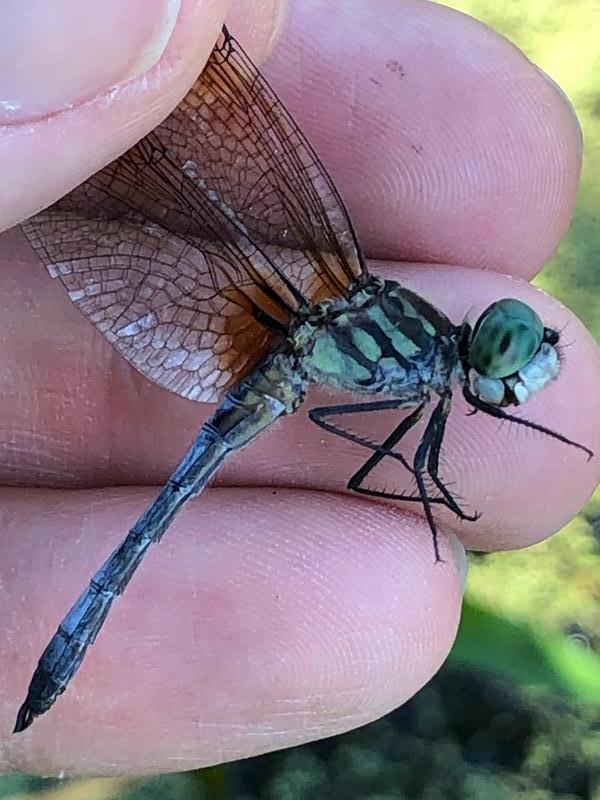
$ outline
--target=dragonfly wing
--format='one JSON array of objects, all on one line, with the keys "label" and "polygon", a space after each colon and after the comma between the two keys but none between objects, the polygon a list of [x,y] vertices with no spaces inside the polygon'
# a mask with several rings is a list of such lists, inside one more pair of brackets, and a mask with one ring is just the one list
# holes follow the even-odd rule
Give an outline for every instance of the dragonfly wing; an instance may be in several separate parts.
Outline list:
[{"label": "dragonfly wing", "polygon": [[61,279],[73,301],[130,362],[148,378],[185,397],[212,402],[251,369],[302,308],[327,297],[341,295],[364,271],[361,254],[345,209],[328,175],[284,107],[226,29],[198,80],[180,105],[160,126],[114,162],[22,226],[31,244],[54,277]]},{"label": "dragonfly wing", "polygon": [[[247,299],[240,291],[236,297],[231,286],[232,301],[214,288],[211,259],[219,254],[209,243],[202,249],[180,237],[166,232],[164,228],[141,220],[105,218],[100,216],[101,210],[92,217],[77,209],[79,189],[23,225],[30,242],[48,267],[51,275],[61,280],[71,299],[99,330],[142,374],[166,388],[190,399],[211,402],[250,368],[259,355],[273,343],[273,334],[241,305]],[[108,174],[106,170],[82,186],[87,191]],[[233,272],[235,267],[223,262],[217,276],[226,268]]]},{"label": "dragonfly wing", "polygon": [[280,256],[283,270],[292,262],[297,287],[310,303],[342,294],[365,270],[357,239],[342,201],[331,179],[312,148],[272,89],[225,27],[222,40],[217,44],[205,69],[184,100],[160,128],[161,135],[179,154],[180,160],[191,159],[200,166],[202,177],[235,212],[254,242],[279,246],[291,252]]}]

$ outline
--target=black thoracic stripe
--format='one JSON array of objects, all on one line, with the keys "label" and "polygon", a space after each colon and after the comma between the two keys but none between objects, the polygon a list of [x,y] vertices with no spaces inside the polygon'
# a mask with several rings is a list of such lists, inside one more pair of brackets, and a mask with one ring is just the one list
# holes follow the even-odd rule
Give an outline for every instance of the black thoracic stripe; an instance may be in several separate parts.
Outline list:
[{"label": "black thoracic stripe", "polygon": [[[405,355],[397,350],[394,346],[393,342],[390,338],[375,320],[361,320],[359,327],[373,338],[381,350],[383,358],[394,358],[403,369],[408,370],[411,366]],[[394,324],[390,320],[390,325]]]},{"label": "black thoracic stripe", "polygon": [[[382,307],[384,312],[394,326],[409,339],[413,342],[418,349],[428,353],[431,346],[431,335],[424,329],[423,324],[417,317],[413,317],[406,314],[406,308],[401,299],[392,295],[392,296],[382,296]],[[415,308],[416,313],[421,313],[419,309]]]},{"label": "black thoracic stripe", "polygon": [[408,301],[417,313],[424,317],[424,319],[432,325],[439,335],[447,335],[453,326],[446,316],[440,312],[423,298],[417,294],[407,289],[400,289],[405,296],[406,301]]},{"label": "black thoracic stripe", "polygon": [[368,370],[370,374],[374,373],[375,363],[364,354],[354,343],[351,338],[350,332],[347,327],[339,327],[334,325],[328,330],[334,339],[336,344],[340,351],[352,359],[361,366]]}]

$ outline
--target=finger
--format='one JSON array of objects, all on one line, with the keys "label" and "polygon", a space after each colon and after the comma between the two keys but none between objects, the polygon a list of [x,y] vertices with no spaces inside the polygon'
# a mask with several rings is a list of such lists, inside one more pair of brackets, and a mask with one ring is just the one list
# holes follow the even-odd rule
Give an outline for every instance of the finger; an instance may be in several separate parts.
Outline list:
[{"label": "finger", "polygon": [[362,1],[351,3],[294,3],[275,52],[262,68],[329,169],[350,213],[369,257],[460,264],[531,277],[557,247],[568,225],[573,210],[580,167],[581,132],[572,107],[564,95],[515,46],[474,19],[441,5],[417,0]]},{"label": "finger", "polygon": [[69,491],[3,490],[1,494],[2,533],[0,666],[4,679],[0,723],[0,769],[65,774],[159,772],[185,769],[243,757],[332,735],[375,719],[406,700],[434,674],[449,651],[458,625],[464,552],[444,538],[441,544],[444,563],[434,563],[431,541],[422,523],[397,511],[353,499],[308,491],[209,490],[199,503],[191,503],[160,546],[153,551],[114,610],[69,689],[24,735],[8,734],[38,656],[62,616],[96,567],[122,538],[123,529],[152,497],[148,490]]},{"label": "finger", "polygon": [[[0,204],[0,230],[5,229],[45,207],[120,154],[158,124],[180,100],[201,71],[219,33],[227,6],[226,0],[115,0],[86,3],[84,11],[76,0],[60,3],[39,3],[23,5],[12,1],[3,17],[2,35],[10,39],[10,45],[0,49],[7,63],[0,63],[2,97],[8,97],[0,111],[0,170],[3,177]],[[279,20],[279,0],[261,4],[258,20],[246,30],[250,48],[260,61]],[[240,19],[249,19],[247,11]]]},{"label": "finger", "polygon": [[[510,44],[470,18],[446,8],[415,1],[327,7],[297,4],[267,73],[300,122],[340,186],[367,251],[379,257],[448,261],[531,276],[558,244],[571,216],[579,171],[581,134],[571,107],[557,88]],[[187,9],[192,0],[181,0],[184,4],[167,49],[157,66],[110,95],[66,111],[40,124],[13,126],[0,132],[0,159],[6,184],[0,222],[6,227],[53,200],[122,151],[164,117],[204,63],[216,34],[202,4]],[[259,62],[273,40],[265,28],[253,24],[244,43]],[[272,21],[271,35],[282,24],[282,6],[273,0],[257,16]],[[232,24],[257,18],[251,0],[234,6]],[[208,8],[218,16],[216,0]],[[304,53],[317,53],[308,61]]]},{"label": "finger", "polygon": [[[45,270],[14,258],[0,268],[0,296],[4,305],[0,314],[0,436],[2,458],[0,482],[25,485],[84,486],[162,483],[173,469],[214,406],[201,406],[164,391],[135,372],[76,310],[58,283],[48,279]],[[442,475],[470,511],[483,512],[477,524],[458,524],[457,531],[469,545],[478,549],[522,546],[554,532],[580,508],[598,482],[600,458],[588,462],[581,452],[540,435],[481,416],[467,417],[459,397],[455,398],[443,450]],[[514,295],[532,304],[545,322],[563,332],[563,363],[558,379],[515,413],[549,427],[600,453],[600,360],[597,346],[581,325],[563,306],[529,285],[493,273],[457,268],[421,265],[415,268],[386,266],[385,275],[402,281],[436,304],[457,324],[472,305],[482,308],[494,299]],[[307,420],[307,407],[336,401],[329,394],[313,392],[304,406],[224,464],[216,479],[228,485],[287,485],[343,491],[348,480],[370,454],[361,448],[326,434]],[[360,419],[360,432],[373,440],[383,441],[404,413],[388,412]],[[387,460],[368,484],[380,488],[414,491],[403,471]],[[409,455],[413,451],[420,428],[400,448]],[[455,527],[458,521],[448,515],[444,522]],[[351,429],[356,430],[359,420],[352,419]]]},{"label": "finger", "polygon": [[[484,415],[471,416],[457,386],[453,402],[453,414],[444,442],[441,474],[448,485],[464,502],[467,508],[482,513],[481,519],[475,523],[460,523],[447,512],[439,516],[458,533],[467,548],[487,550],[510,549],[529,545],[548,537],[566,524],[591,496],[600,478],[600,351],[594,339],[572,313],[550,296],[526,283],[481,271],[451,268],[437,270],[405,265],[401,273],[401,281],[444,310],[454,322],[462,320],[470,309],[482,310],[500,297],[514,297],[524,301],[537,311],[545,325],[560,332],[561,369],[557,378],[522,407],[505,409],[519,418],[533,421],[588,447],[596,454],[590,461],[581,451],[514,424],[504,424]],[[392,270],[392,277],[399,278],[399,274]]]}]

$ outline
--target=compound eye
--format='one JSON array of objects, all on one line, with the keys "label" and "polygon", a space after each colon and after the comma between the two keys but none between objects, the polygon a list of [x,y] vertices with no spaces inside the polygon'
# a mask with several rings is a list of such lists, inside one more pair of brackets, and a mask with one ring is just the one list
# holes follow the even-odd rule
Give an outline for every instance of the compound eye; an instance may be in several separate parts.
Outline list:
[{"label": "compound eye", "polygon": [[527,305],[516,299],[502,299],[489,306],[480,316],[473,330],[469,350],[469,361],[473,369],[482,376],[493,378],[503,378],[513,374],[525,367],[537,352],[543,340],[544,334],[544,327],[538,315]]}]

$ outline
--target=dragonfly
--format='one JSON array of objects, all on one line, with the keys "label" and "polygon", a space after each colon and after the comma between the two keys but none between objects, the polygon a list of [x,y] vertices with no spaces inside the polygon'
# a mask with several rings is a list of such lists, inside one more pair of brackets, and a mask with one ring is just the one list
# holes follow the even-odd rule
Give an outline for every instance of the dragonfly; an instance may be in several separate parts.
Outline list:
[{"label": "dragonfly", "polygon": [[[220,403],[162,489],[93,577],[60,624],[40,658],[16,720],[15,732],[23,731],[64,692],[96,638],[116,598],[122,594],[150,546],[159,542],[186,500],[201,493],[223,461],[301,405],[312,383],[351,393],[355,402],[310,408],[308,416],[318,426],[365,449],[366,461],[348,480],[348,490],[372,497],[420,502],[431,530],[435,559],[441,560],[433,506],[441,503],[463,521],[478,517],[465,511],[439,475],[440,454],[456,385],[472,410],[531,429],[591,455],[591,450],[544,426],[508,412],[505,408],[521,405],[560,374],[559,332],[545,326],[533,308],[514,298],[502,298],[491,304],[475,321],[455,324],[424,298],[398,283],[369,274],[354,228],[334,184],[302,132],[235,38],[225,26],[203,72],[182,102],[165,121],[123,155],[53,205],[21,225],[29,241],[52,277],[59,279],[78,308],[138,371],[164,388],[191,400]],[[368,477],[379,463],[394,460],[410,473],[416,490],[410,495],[369,488]],[[380,443],[352,431],[347,423],[356,413],[401,411],[393,431]],[[423,433],[410,459],[395,448],[422,417]]]}]

